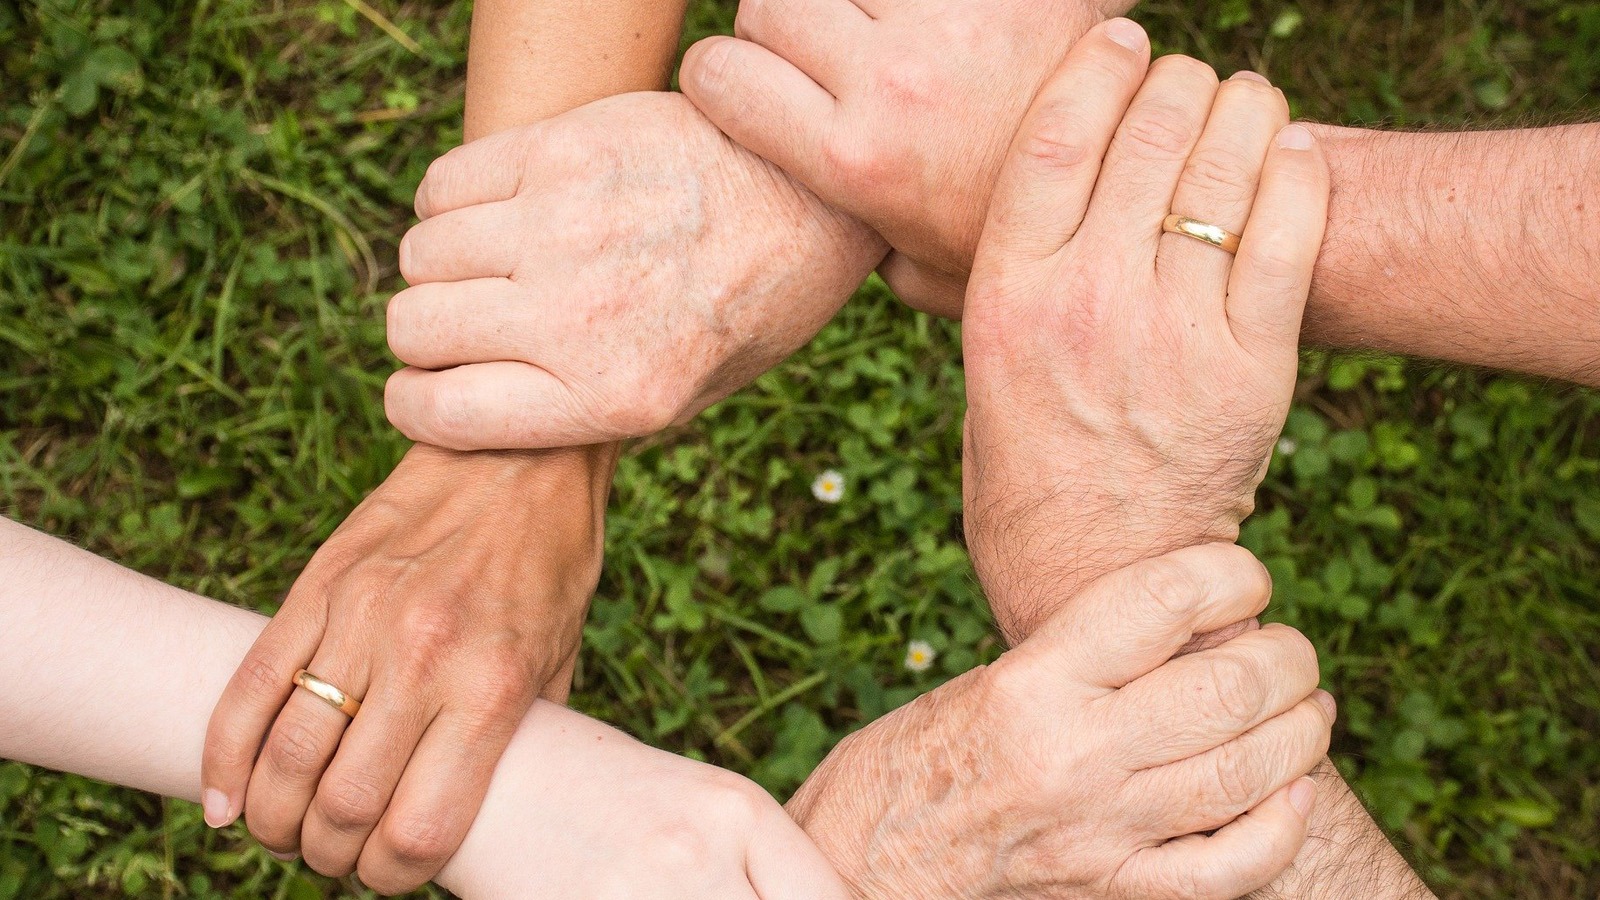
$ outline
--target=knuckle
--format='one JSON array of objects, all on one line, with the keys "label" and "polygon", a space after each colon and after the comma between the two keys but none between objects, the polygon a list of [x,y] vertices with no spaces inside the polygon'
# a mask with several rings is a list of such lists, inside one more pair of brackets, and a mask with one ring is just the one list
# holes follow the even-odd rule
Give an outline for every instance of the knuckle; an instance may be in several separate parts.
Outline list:
[{"label": "knuckle", "polygon": [[430,877],[457,849],[456,837],[446,821],[437,815],[411,812],[397,816],[380,827],[380,838],[391,855],[403,866],[409,869],[427,869]]},{"label": "knuckle", "polygon": [[1264,766],[1253,755],[1250,746],[1236,739],[1218,749],[1214,769],[1211,775],[1216,796],[1230,812],[1241,812],[1253,806],[1265,777]]},{"label": "knuckle", "polygon": [[1035,165],[1052,170],[1070,171],[1082,168],[1090,158],[1089,149],[1082,139],[1083,129],[1078,126],[1074,118],[1059,110],[1046,110],[1037,117],[1033,126],[1021,142],[1017,152]]},{"label": "knuckle", "polygon": [[754,782],[735,773],[718,769],[708,774],[708,788],[707,795],[713,798],[715,805],[713,812],[716,820],[741,831],[757,822],[777,807],[776,803],[768,793]]},{"label": "knuckle", "polygon": [[1320,677],[1320,663],[1316,647],[1303,633],[1292,627],[1277,622],[1264,627],[1263,632],[1270,636],[1282,660],[1280,664],[1287,672],[1296,673],[1308,679],[1314,684]]},{"label": "knuckle", "polygon": [[1136,583],[1134,601],[1142,608],[1155,611],[1167,621],[1181,621],[1190,616],[1204,593],[1199,577],[1192,569],[1169,556],[1149,560],[1141,569]]},{"label": "knuckle", "polygon": [[1250,277],[1257,289],[1276,293],[1297,290],[1308,281],[1310,273],[1310,254],[1305,253],[1291,240],[1281,234],[1275,234],[1263,237],[1257,234],[1258,240],[1251,255]]},{"label": "knuckle", "polygon": [[1237,150],[1220,145],[1200,146],[1190,157],[1181,176],[1181,186],[1205,194],[1226,194],[1238,192],[1246,186],[1255,166],[1248,164]]},{"label": "knuckle", "polygon": [[334,830],[347,833],[365,833],[370,831],[380,819],[385,808],[387,791],[377,783],[368,779],[346,776],[319,791],[314,801],[317,812]]},{"label": "knuckle", "polygon": [[826,166],[845,190],[853,193],[871,189],[882,190],[890,178],[891,170],[870,139],[864,139],[846,134],[840,134],[824,140],[822,150]]},{"label": "knuckle", "polygon": [[275,662],[253,652],[241,662],[234,676],[236,687],[252,699],[262,699],[281,696],[289,683],[289,674],[285,673]]},{"label": "knuckle", "polygon": [[477,398],[465,385],[444,378],[418,389],[413,397],[412,420],[432,443],[449,443],[458,441],[464,435],[471,434],[479,422],[475,411]]},{"label": "knuckle", "polygon": [[1196,58],[1180,54],[1171,54],[1160,58],[1150,67],[1151,75],[1176,81],[1192,82],[1196,85],[1202,84],[1214,87],[1218,84],[1218,75],[1212,66]]},{"label": "knuckle", "polygon": [[1125,122],[1123,135],[1125,143],[1135,157],[1156,161],[1168,161],[1185,157],[1196,136],[1196,129],[1185,109],[1169,101],[1155,100],[1148,102]]},{"label": "knuckle", "polygon": [[1237,654],[1223,653],[1208,663],[1206,689],[1210,692],[1209,703],[1228,722],[1241,724],[1254,721],[1261,713],[1267,694],[1265,680],[1258,666]]},{"label": "knuckle", "polygon": [[1249,103],[1277,109],[1287,106],[1282,94],[1272,83],[1265,83],[1251,79],[1231,78],[1222,82],[1219,89],[1220,93],[1231,95],[1237,94],[1247,99]]},{"label": "knuckle", "polygon": [[440,602],[415,603],[407,607],[400,615],[399,624],[400,638],[409,649],[430,656],[456,645],[462,636],[464,623],[462,615],[445,597],[435,597]]},{"label": "knuckle", "polygon": [[[736,49],[734,42],[726,39],[701,40],[691,47],[684,60],[680,77],[684,83],[698,86],[714,97],[733,81],[734,56]],[[746,16],[746,6],[754,4],[754,0],[748,0],[740,4],[738,19]],[[736,19],[736,34],[739,33]]]},{"label": "knuckle", "polygon": [[507,716],[519,716],[526,711],[532,700],[532,679],[529,660],[505,651],[499,661],[492,656],[483,662],[475,677],[474,689],[484,709],[497,719]]},{"label": "knuckle", "polygon": [[274,727],[261,756],[278,772],[293,779],[306,779],[321,771],[324,761],[321,739],[316,730],[306,723],[290,719],[279,723]]}]

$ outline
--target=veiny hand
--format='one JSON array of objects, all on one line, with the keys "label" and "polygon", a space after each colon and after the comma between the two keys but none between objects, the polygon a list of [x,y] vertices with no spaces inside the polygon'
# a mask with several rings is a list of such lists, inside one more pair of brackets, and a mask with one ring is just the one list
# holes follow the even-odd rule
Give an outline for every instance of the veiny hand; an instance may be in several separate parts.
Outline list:
[{"label": "veiny hand", "polygon": [[400,248],[401,270],[412,286],[394,297],[388,311],[389,346],[409,367],[390,378],[386,399],[390,421],[414,440],[460,449],[553,447],[594,443],[649,434],[690,417],[743,386],[805,343],[830,319],[886,250],[871,230],[832,211],[774,167],[735,145],[676,93],[641,93],[608,98],[535,126],[500,133],[453,150],[434,163],[417,194],[417,213],[424,220],[407,234]]},{"label": "veiny hand", "polygon": [[790,810],[860,897],[1231,899],[1265,884],[1291,861],[1302,844],[1315,789],[1306,775],[1326,750],[1334,717],[1333,699],[1319,689],[1316,652],[1301,634],[1280,624],[1249,631],[1218,647],[1173,658],[1192,637],[1253,616],[1265,607],[1272,587],[1264,569],[1248,552],[1229,544],[1190,547],[1109,575],[1088,588],[1026,641],[990,666],[967,673],[845,739],[790,803]]},{"label": "veiny hand", "polygon": [[[300,853],[317,872],[340,877],[358,869],[362,881],[379,892],[409,891],[435,875],[464,838],[503,750],[536,696],[565,700],[588,601],[599,575],[604,505],[613,461],[607,450],[568,455],[568,465],[543,464],[534,453],[459,454],[419,445],[350,516],[316,554],[229,684],[210,722],[203,760],[204,809],[212,826],[227,824],[244,812],[252,834],[277,855]],[[354,721],[290,681],[302,667],[364,702]]]},{"label": "veiny hand", "polygon": [[846,900],[845,887],[813,843],[762,788],[735,774],[655,749],[569,709],[538,702],[506,751],[490,793],[460,855],[470,866],[448,865],[440,879],[453,891],[468,898],[542,898],[583,900]]},{"label": "veiny hand", "polygon": [[737,38],[711,37],[690,48],[679,77],[685,94],[729,136],[794,176],[835,208],[859,218],[878,231],[895,249],[879,270],[906,303],[940,314],[960,316],[963,291],[995,180],[1013,134],[1038,89],[1072,44],[1091,26],[1134,5],[1127,0],[741,0],[735,26]]},{"label": "veiny hand", "polygon": [[[1236,538],[1290,406],[1297,371],[1299,326],[1326,220],[1329,178],[1323,156],[1305,127],[1289,125],[1285,98],[1256,75],[1236,76],[1219,87],[1212,69],[1190,58],[1167,57],[1147,67],[1148,43],[1134,23],[1117,19],[1087,34],[1042,91],[1018,134],[994,198],[968,293],[963,342],[969,401],[965,450],[966,529],[975,564],[988,591],[1036,611],[1104,572],[1178,547]],[[1237,257],[1199,240],[1161,231],[1168,213],[1191,216],[1244,236]],[[1013,635],[1030,633],[1025,613],[1004,624]]]}]

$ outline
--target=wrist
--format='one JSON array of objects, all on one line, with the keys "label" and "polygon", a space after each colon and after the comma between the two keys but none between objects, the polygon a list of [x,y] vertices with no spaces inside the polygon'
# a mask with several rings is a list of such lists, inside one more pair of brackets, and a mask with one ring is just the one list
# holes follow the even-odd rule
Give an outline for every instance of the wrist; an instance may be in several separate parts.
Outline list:
[{"label": "wrist", "polygon": [[[1115,478],[1102,469],[1055,480],[1050,484],[981,492],[1004,498],[1050,497],[1046,504],[987,503],[975,498],[967,502],[967,541],[975,569],[997,623],[1011,646],[1020,642],[1094,580],[1130,565],[1182,548],[1207,543],[1237,541],[1242,520],[1249,514],[1254,492],[1198,491],[1183,489],[1184,479],[1160,485],[1150,478]],[[1061,488],[1068,483],[1084,487],[1070,494]],[[1204,486],[1206,479],[1191,479],[1192,484]]]},{"label": "wrist", "polygon": [[393,526],[416,529],[421,544],[442,531],[478,528],[493,531],[492,540],[505,551],[542,556],[561,583],[572,584],[574,601],[586,603],[598,578],[603,549],[605,509],[620,445],[608,444],[538,451],[455,451],[418,443],[411,448],[390,476],[364,504],[387,507],[391,515],[384,516]]}]

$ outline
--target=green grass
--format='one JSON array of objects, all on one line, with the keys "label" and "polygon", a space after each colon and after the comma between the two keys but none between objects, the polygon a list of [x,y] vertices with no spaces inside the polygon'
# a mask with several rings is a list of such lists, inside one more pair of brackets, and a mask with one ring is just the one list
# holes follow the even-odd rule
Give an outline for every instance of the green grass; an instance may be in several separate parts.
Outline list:
[{"label": "green grass", "polygon": [[[269,611],[316,546],[404,450],[381,415],[379,388],[389,368],[380,319],[413,189],[429,160],[458,141],[467,6],[376,2],[421,49],[409,50],[343,0],[0,1],[0,511],[190,589]],[[1327,683],[1344,702],[1336,749],[1341,763],[1433,883],[1449,896],[1595,897],[1600,891],[1600,397],[1572,389],[1396,361],[1308,356],[1288,454],[1277,459],[1246,538],[1279,575],[1276,617],[1300,626],[1322,647]],[[611,511],[608,565],[590,628],[575,703],[657,744],[746,771],[784,794],[840,735],[999,650],[960,543],[958,450],[962,384],[956,329],[903,311],[874,285],[792,362],[687,427],[641,445],[623,462]],[[1225,70],[1256,66],[1286,88],[1300,113],[1325,120],[1416,125],[1562,119],[1600,115],[1600,3],[1539,0],[1165,2],[1141,10],[1161,49],[1197,53]],[[210,834],[192,806],[0,762],[0,899],[133,896],[346,897],[361,891],[270,860],[239,830]],[[828,467],[849,477],[845,502],[824,507],[809,496],[811,478]],[[700,0],[690,19],[695,34],[728,29],[732,5]],[[901,662],[912,637],[940,649],[933,671],[913,676]]]}]

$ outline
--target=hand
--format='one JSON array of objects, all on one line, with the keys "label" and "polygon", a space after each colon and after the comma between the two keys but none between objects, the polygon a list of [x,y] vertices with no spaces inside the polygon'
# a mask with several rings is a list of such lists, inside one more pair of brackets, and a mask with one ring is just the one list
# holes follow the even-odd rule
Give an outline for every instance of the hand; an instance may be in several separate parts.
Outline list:
[{"label": "hand", "polygon": [[794,176],[832,206],[866,222],[895,248],[880,270],[901,298],[917,308],[959,317],[963,291],[995,180],[1013,134],[1039,87],[1080,35],[1107,15],[1131,8],[1129,0],[844,0],[742,0],[735,26],[737,38],[713,37],[696,44],[686,56],[679,78],[685,95],[729,136]]},{"label": "hand", "polygon": [[[589,597],[598,579],[604,506],[613,459],[608,450],[552,456],[496,453],[465,455],[418,446],[319,550],[230,682],[210,722],[202,766],[206,820],[217,827],[245,812],[252,834],[279,856],[301,852],[313,870],[338,877],[357,870],[365,884],[384,893],[411,890],[435,875],[463,839],[506,743],[537,695],[564,701]],[[364,703],[354,721],[290,681],[302,666]]]},{"label": "hand", "polygon": [[882,256],[885,248],[867,228],[834,213],[772,166],[731,143],[679,94],[641,93],[605,99],[535,126],[500,133],[453,150],[434,163],[417,194],[417,212],[423,221],[408,233],[400,248],[401,271],[413,286],[392,298],[388,318],[389,346],[409,367],[390,378],[386,399],[389,419],[411,439],[458,449],[550,447],[594,443],[644,435],[685,420],[754,379],[814,336]]},{"label": "hand", "polygon": [[738,775],[646,746],[616,730],[567,709],[538,702],[507,749],[477,823],[441,880],[455,893],[475,899],[541,897],[604,900],[847,900],[845,888],[817,848],[766,791]]},{"label": "hand", "polygon": [[989,667],[969,672],[850,736],[826,759],[791,802],[790,810],[860,897],[1233,898],[1265,884],[1291,861],[1303,841],[1315,788],[1306,776],[1327,749],[1334,712],[1333,699],[1317,689],[1316,652],[1300,633],[1278,624],[1247,632],[1216,648],[1172,658],[1191,637],[1253,616],[1265,607],[1272,587],[1264,569],[1246,550],[1221,544],[1189,548],[1109,575],[1088,588],[1030,638]]},{"label": "hand", "polygon": [[[969,289],[963,343],[969,398],[965,452],[966,531],[975,564],[1009,633],[1022,636],[1053,601],[1108,570],[1198,541],[1235,540],[1290,406],[1297,371],[1299,326],[1326,220],[1329,172],[1308,130],[1289,125],[1285,98],[1257,76],[1237,76],[1219,87],[1212,69],[1189,58],[1167,57],[1147,67],[1148,43],[1141,39],[1131,48],[1113,39],[1131,22],[1116,20],[1086,34],[1043,90],[1024,123],[994,197]],[[1237,255],[1161,228],[1169,212],[1195,217],[1243,236]]]}]

